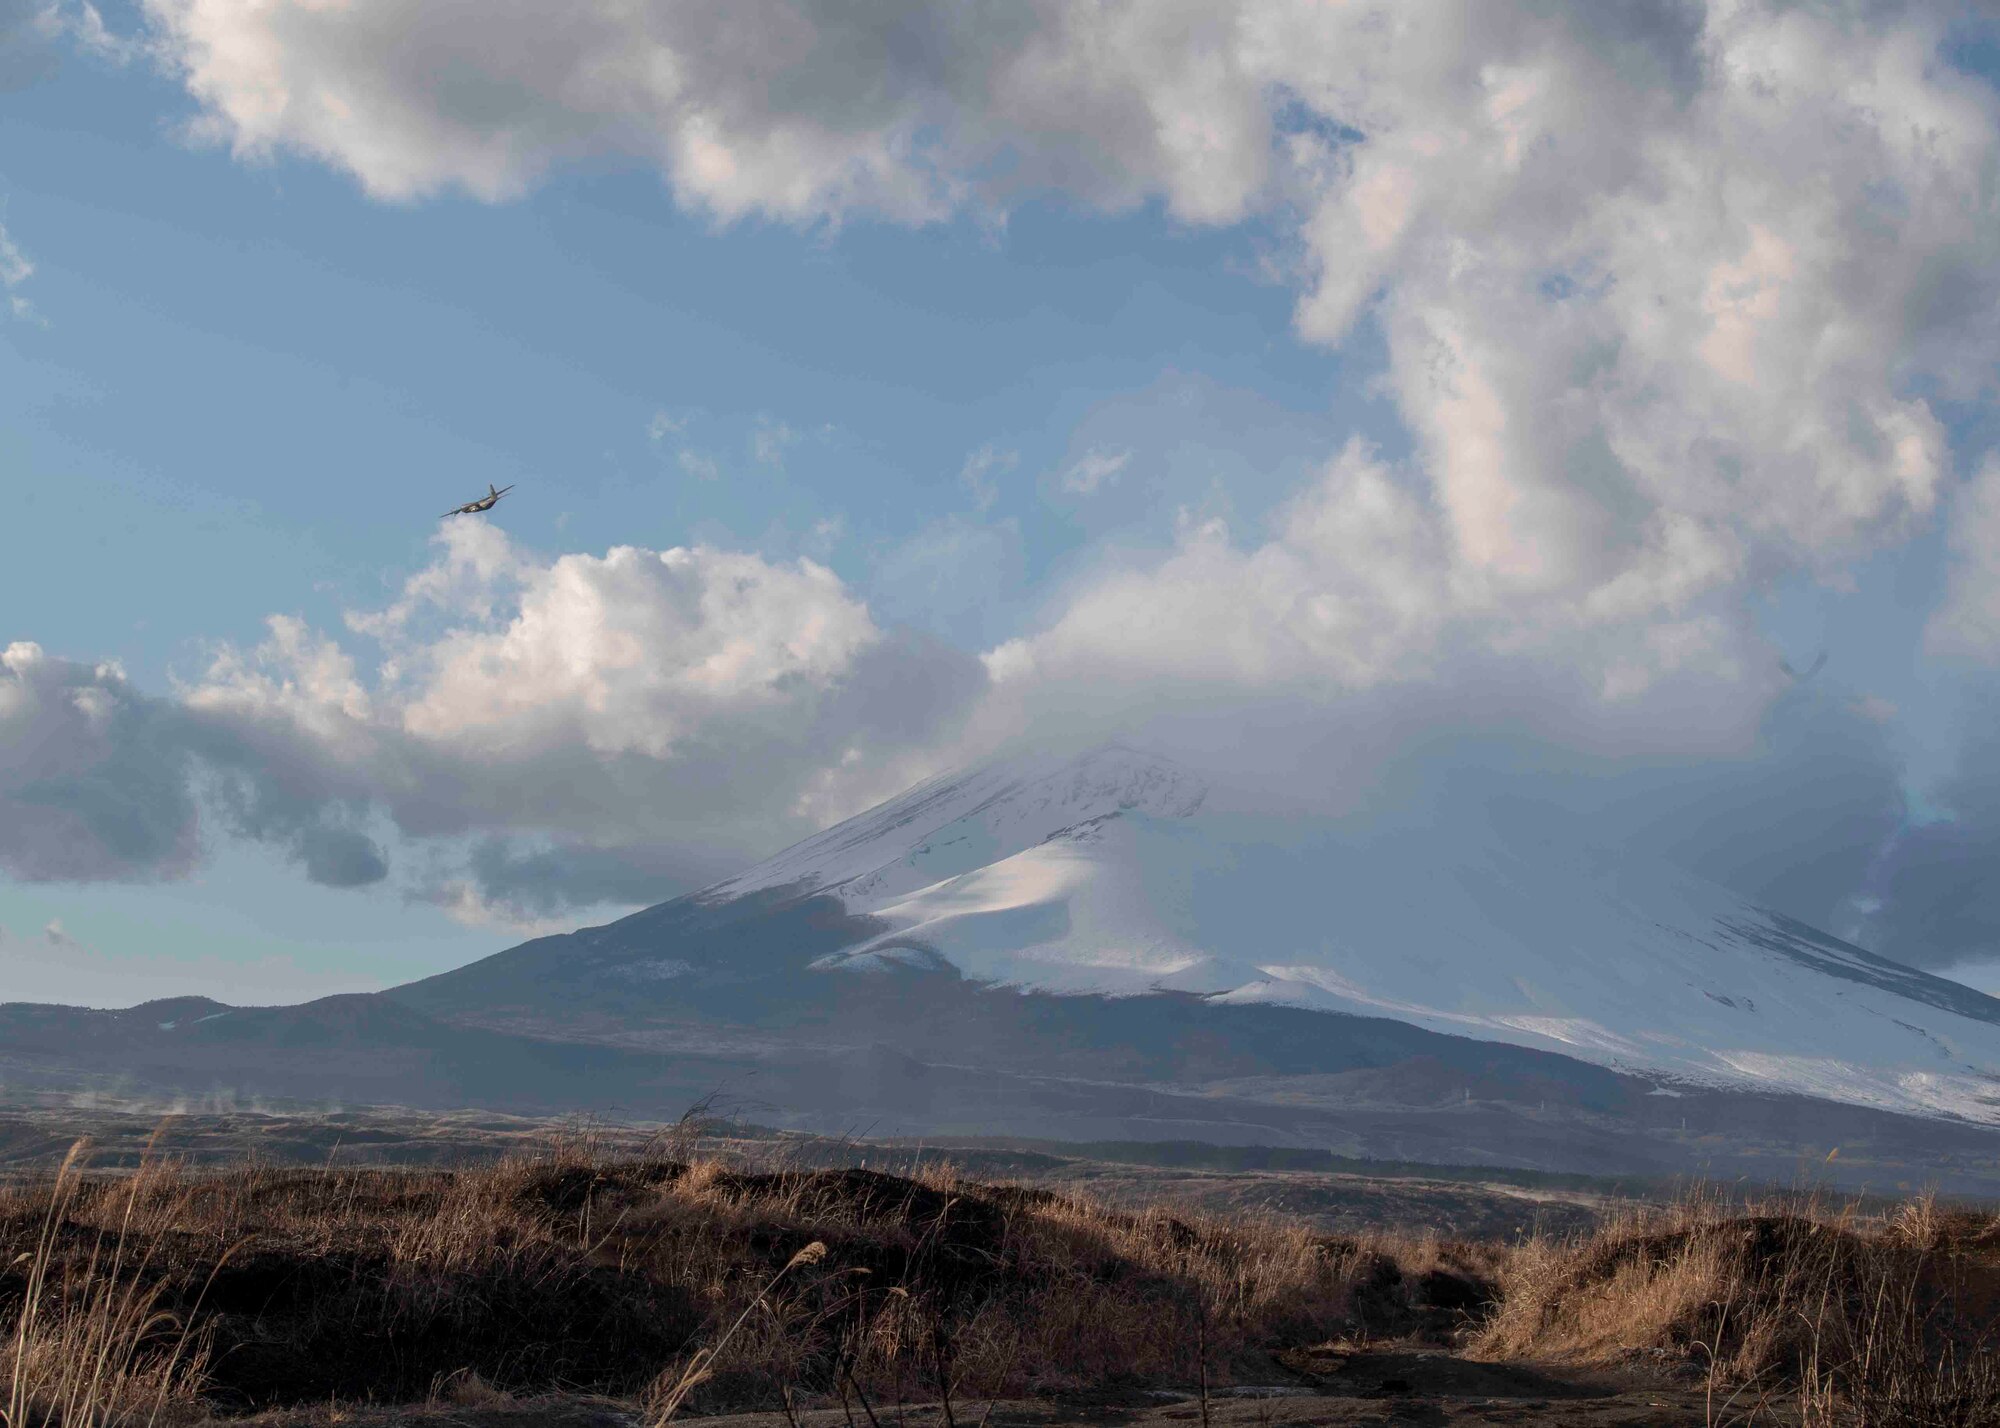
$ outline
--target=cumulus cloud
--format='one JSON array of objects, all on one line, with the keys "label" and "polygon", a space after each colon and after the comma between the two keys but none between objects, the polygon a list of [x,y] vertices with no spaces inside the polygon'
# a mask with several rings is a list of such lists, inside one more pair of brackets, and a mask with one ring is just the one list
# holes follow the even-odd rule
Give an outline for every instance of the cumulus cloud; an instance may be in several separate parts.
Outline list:
[{"label": "cumulus cloud", "polygon": [[[1296,522],[1248,548],[1204,527],[1159,561],[1154,585],[1171,605],[1202,588],[1208,628],[1242,630],[1239,672],[1271,667],[1282,648],[1335,674],[1384,664],[1388,626],[1421,638],[1473,625],[1494,641],[1543,627],[1622,631],[1634,655],[1600,681],[1614,697],[1729,644],[1702,602],[1792,568],[1824,576],[1931,519],[1951,473],[1945,433],[1923,392],[1972,396],[2000,356],[2000,267],[1993,251],[1999,112],[1992,90],[1940,60],[1952,6],[1917,4],[1802,7],[1765,0],[1661,5],[1294,3],[850,7],[772,0],[716,11],[652,4],[485,10],[471,51],[449,0],[243,7],[218,0],[149,0],[148,15],[215,135],[244,152],[300,151],[350,171],[374,194],[404,199],[450,187],[503,199],[576,154],[616,150],[657,161],[682,199],[727,218],[756,213],[809,222],[867,212],[915,222],[1053,187],[1104,208],[1155,198],[1192,223],[1267,217],[1290,232],[1302,335],[1334,344],[1371,319],[1387,345],[1385,381],[1417,451],[1395,495],[1364,495],[1411,563],[1350,580]],[[1150,599],[1123,568],[1057,618],[1046,653],[1060,659],[1104,613]],[[1063,484],[1086,493],[1117,477],[1116,451],[1077,461]],[[1173,663],[1190,642],[1176,634],[1120,659]]]},{"label": "cumulus cloud", "polygon": [[[491,200],[518,194],[556,163],[593,153],[627,153],[658,164],[681,197],[727,218],[752,213],[808,221],[863,208],[914,221],[944,215],[977,191],[998,195],[1054,185],[1116,207],[1155,193],[1164,173],[1174,209],[1196,219],[1238,215],[1269,172],[1269,117],[1255,78],[1240,71],[1231,10],[1185,0],[1140,6],[991,8],[889,3],[863,7],[762,0],[720,8],[588,2],[562,14],[520,2],[466,13],[445,0],[245,8],[222,0],[145,0],[152,26],[202,108],[202,129],[248,156],[289,148],[341,167],[378,197],[407,199],[453,187]],[[463,43],[468,24],[478,28],[478,46]]]},{"label": "cumulus cloud", "polygon": [[485,895],[541,908],[558,867],[572,872],[579,897],[615,887],[683,887],[810,828],[821,807],[875,794],[881,754],[940,737],[979,693],[978,662],[939,644],[879,627],[865,605],[823,566],[698,547],[656,551],[625,547],[544,561],[518,550],[495,527],[468,522],[439,537],[440,555],[385,609],[353,616],[349,625],[378,645],[371,675],[336,641],[281,618],[256,650],[226,650],[185,697],[186,707],[230,738],[205,758],[221,768],[255,748],[262,777],[235,806],[246,828],[268,838],[288,831],[258,800],[314,809],[318,842],[302,851],[357,882],[377,871],[359,822],[371,810],[411,839],[497,838],[543,842],[532,858],[518,841],[483,842],[470,867]]},{"label": "cumulus cloud", "polygon": [[[1982,660],[2000,648],[2000,467],[1959,485],[1939,409],[1988,399],[2000,349],[2000,99],[1944,53],[1955,4],[1693,0],[1642,6],[1504,0],[1035,4],[1005,7],[758,0],[725,8],[586,0],[566,8],[381,0],[326,5],[144,0],[154,43],[199,105],[198,129],[247,157],[293,152],[331,164],[388,200],[454,190],[505,200],[568,160],[611,152],[656,164],[682,202],[722,219],[930,221],[1056,189],[1101,210],[1157,202],[1181,223],[1263,225],[1307,341],[1374,353],[1408,448],[1345,444],[1261,521],[1189,508],[1165,549],[1119,548],[1068,574],[1038,618],[973,661],[935,642],[892,634],[824,568],[699,548],[532,560],[473,522],[391,606],[350,622],[381,648],[369,671],[338,641],[279,621],[262,650],[228,652],[182,702],[204,739],[166,743],[211,773],[225,815],[334,879],[366,880],[382,862],[377,819],[414,838],[495,838],[462,881],[470,899],[534,908],[545,886],[635,877],[692,868],[693,846],[755,845],[792,820],[827,817],[935,757],[977,699],[971,743],[1127,721],[1171,695],[1274,724],[1315,719],[1365,750],[1463,706],[1597,750],[1753,756],[1787,684],[1757,633],[1747,597],[1785,575],[1838,582],[1855,562],[1951,517],[1955,568],[1931,647]],[[1841,826],[1882,836],[1880,723],[1845,705],[1798,739],[1842,770]],[[1005,556],[992,525],[939,523],[885,565],[882,599],[944,597],[939,571]],[[1875,869],[1897,900],[1974,847],[1971,814]],[[170,867],[182,805],[156,799],[129,865]],[[1087,450],[1062,483],[1114,503],[1123,445]],[[1731,839],[1739,874],[1800,907],[1816,899]],[[1002,454],[982,447],[960,474],[977,510],[991,508]],[[1812,757],[1773,747],[1794,804],[1813,807]],[[89,761],[86,735],[46,692],[38,706]],[[946,634],[988,643],[975,611],[944,612]],[[1953,947],[1976,942],[1977,897],[1959,924],[1932,931]],[[107,684],[105,698],[147,727],[151,706]],[[113,818],[100,808],[84,842],[101,861]],[[682,468],[712,478],[713,462],[683,448]]]},{"label": "cumulus cloud", "polygon": [[1056,623],[1036,635],[1004,643],[985,657],[996,679],[1019,682],[1078,679],[1133,682],[1153,677],[1263,688],[1323,683],[1326,676],[1355,687],[1421,671],[1445,611],[1448,550],[1423,504],[1371,450],[1357,440],[1281,513],[1273,537],[1246,551],[1221,520],[1184,522],[1177,548],[1164,558],[1110,571],[1071,596]]},{"label": "cumulus cloud", "polygon": [[[1187,664],[1224,637],[1244,672],[1379,673],[1387,653],[1418,664],[1429,639],[1472,631],[1498,649],[1563,631],[1611,699],[1640,693],[1677,665],[1739,658],[1721,603],[1785,568],[1833,578],[1854,557],[1923,529],[1945,489],[1951,467],[1943,428],[1914,385],[1973,393],[1993,366],[1998,255],[1990,238],[1996,138],[1993,92],[1937,62],[1939,14],[1912,7],[1853,12],[1750,5],[1633,10],[1627,7],[1262,8],[1245,27],[1308,109],[1340,127],[1299,130],[1289,142],[1307,180],[1299,239],[1301,332],[1334,343],[1370,316],[1387,340],[1386,384],[1416,444],[1390,539],[1407,557],[1304,540],[1296,507],[1272,538],[1241,546],[1207,524],[1148,572],[1115,571],[1008,661],[1032,654],[1079,664],[1092,637],[1106,658]],[[1800,164],[1827,178],[1802,194]]]},{"label": "cumulus cloud", "polygon": [[463,522],[438,537],[439,553],[385,608],[352,614],[348,627],[371,658],[292,617],[274,617],[256,648],[221,647],[204,674],[169,699],[138,694],[115,668],[78,666],[17,643],[0,664],[0,865],[19,877],[59,879],[177,877],[197,864],[205,827],[279,847],[320,884],[359,887],[390,877],[393,844],[420,849],[407,873],[454,906],[535,915],[558,902],[685,890],[891,791],[906,752],[949,737],[985,684],[978,660],[927,637],[882,627],[826,567],[698,547],[535,558],[486,523]]},{"label": "cumulus cloud", "polygon": [[[1304,227],[1309,286],[1298,311],[1303,330],[1332,341],[1370,311],[1388,338],[1390,383],[1418,443],[1463,582],[1481,599],[1558,595],[1598,618],[1670,607],[1781,562],[1823,568],[1914,529],[1931,511],[1949,467],[1942,428],[1926,403],[1908,392],[1916,374],[1960,390],[1990,366],[1997,331],[1990,310],[1941,305],[1940,292],[1992,294],[1997,272],[1986,228],[1996,153],[1993,92],[1936,61],[1943,12],[1720,5],[1644,10],[1589,5],[1529,19],[1486,6],[1408,11],[1389,44],[1334,25],[1292,22],[1272,32],[1321,63],[1321,102],[1347,109],[1344,86],[1362,83],[1359,143],[1321,146],[1330,177]],[[1800,163],[1825,179],[1801,190]],[[1350,41],[1383,69],[1362,71]]]},{"label": "cumulus cloud", "polygon": [[[1945,433],[1923,392],[1961,398],[1983,391],[2000,350],[2000,268],[1994,252],[2000,113],[1993,90],[1942,61],[1951,5],[1801,6],[1762,0],[1629,6],[1499,3],[1307,5],[1295,0],[991,7],[763,0],[721,11],[653,4],[483,10],[473,51],[450,0],[244,7],[219,0],[149,0],[147,14],[215,136],[250,154],[290,149],[343,167],[379,196],[408,198],[450,187],[503,199],[576,154],[614,150],[657,161],[682,200],[721,215],[836,221],[859,211],[919,222],[1052,187],[1103,208],[1157,199],[1190,223],[1266,218],[1289,235],[1300,334],[1335,345],[1370,320],[1386,345],[1385,385],[1417,450],[1388,518],[1411,564],[1350,583],[1295,526],[1244,548],[1212,528],[1195,531],[1157,565],[1159,594],[1185,576],[1221,607],[1205,623],[1246,631],[1238,668],[1265,667],[1283,646],[1333,672],[1382,664],[1384,598],[1404,632],[1626,629],[1642,652],[1602,677],[1613,696],[1727,643],[1702,603],[1793,568],[1824,577],[1931,520],[1951,472]],[[1049,655],[1077,646],[1094,614],[1135,603],[1138,575],[1120,568],[1055,620]],[[1087,493],[1117,478],[1120,454],[1105,449],[1075,462],[1062,484]],[[1185,640],[1167,646],[1120,656],[1172,663]]]}]

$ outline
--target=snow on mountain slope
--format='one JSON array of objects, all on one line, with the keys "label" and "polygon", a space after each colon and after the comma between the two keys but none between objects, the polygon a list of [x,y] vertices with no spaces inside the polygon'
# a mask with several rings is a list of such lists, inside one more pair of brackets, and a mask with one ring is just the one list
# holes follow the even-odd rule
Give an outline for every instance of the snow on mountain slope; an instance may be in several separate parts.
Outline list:
[{"label": "snow on mountain slope", "polygon": [[711,900],[782,887],[826,892],[890,929],[814,963],[823,973],[858,972],[896,962],[951,966],[974,980],[1047,992],[1131,995],[1170,990],[1392,1018],[1443,1032],[1552,1050],[1598,1064],[1702,1084],[1784,1090],[1898,1111],[1954,1115],[2000,1125],[2000,1001],[1868,954],[1667,866],[1605,855],[1513,829],[1464,824],[1356,829],[1327,820],[1252,817],[1204,811],[1201,782],[1164,761],[1115,746],[1074,760],[1017,760],[934,781],[702,894]]},{"label": "snow on mountain slope", "polygon": [[1069,758],[1031,754],[935,778],[878,807],[808,839],[698,896],[710,902],[783,887],[812,892],[838,889],[850,908],[908,892],[1020,852],[1069,827],[1125,810],[1169,818],[1188,816],[1200,808],[1206,792],[1203,782],[1164,759],[1112,744]]}]

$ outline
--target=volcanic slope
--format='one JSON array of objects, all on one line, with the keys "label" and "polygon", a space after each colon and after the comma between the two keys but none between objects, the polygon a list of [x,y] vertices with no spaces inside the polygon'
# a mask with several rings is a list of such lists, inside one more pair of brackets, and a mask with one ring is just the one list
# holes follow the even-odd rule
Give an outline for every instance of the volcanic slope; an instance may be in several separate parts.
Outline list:
[{"label": "volcanic slope", "polygon": [[1156,755],[1114,745],[1069,758],[1019,757],[931,781],[707,890],[570,938],[545,940],[393,994],[437,1012],[509,1002],[526,1013],[587,999],[599,1021],[658,1009],[782,1027],[806,1005],[906,999],[925,980],[1106,1003],[1164,998],[1213,1010],[1278,1007],[1342,1015],[1319,1023],[1337,1040],[1356,1017],[1387,1020],[1448,1037],[1549,1053],[1651,1081],[1664,1096],[1712,1088],[1796,1097],[2000,1126],[2000,1001],[1877,956],[1666,865],[1585,848],[1484,820],[1394,826],[1222,810],[1196,775]]}]

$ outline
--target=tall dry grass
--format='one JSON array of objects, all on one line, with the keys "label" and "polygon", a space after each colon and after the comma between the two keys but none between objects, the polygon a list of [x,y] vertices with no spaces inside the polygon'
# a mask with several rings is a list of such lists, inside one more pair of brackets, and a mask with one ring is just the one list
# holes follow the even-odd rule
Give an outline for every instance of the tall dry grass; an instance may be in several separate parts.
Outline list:
[{"label": "tall dry grass", "polygon": [[[607,1162],[584,1136],[537,1156],[459,1172],[269,1167],[202,1173],[160,1162],[129,1178],[90,1177],[74,1161],[45,1183],[0,1192],[0,1310],[26,1326],[12,1361],[23,1389],[7,1423],[112,1421],[206,1402],[230,1410],[334,1399],[419,1400],[452,1383],[526,1392],[567,1387],[638,1396],[660,1408],[778,1402],[780,1387],[867,1403],[987,1397],[1125,1382],[1227,1382],[1272,1343],[1325,1333],[1349,1308],[1352,1252],[1295,1227],[1125,1214],[1043,1191],[966,1184],[947,1166],[908,1179],[864,1171],[761,1170],[675,1158],[688,1147],[668,1141],[646,1158]],[[71,1371],[87,1359],[101,1366],[79,1381]]]},{"label": "tall dry grass", "polygon": [[149,1164],[130,1179],[115,1216],[86,1229],[71,1219],[83,1192],[81,1162],[88,1143],[76,1143],[44,1191],[45,1205],[32,1247],[12,1253],[8,1276],[20,1280],[11,1331],[0,1357],[6,1392],[0,1423],[9,1428],[113,1428],[182,1417],[195,1407],[205,1349],[191,1321],[162,1308],[160,1289],[150,1276],[158,1224],[140,1213],[141,1195],[158,1199],[158,1167]]},{"label": "tall dry grass", "polygon": [[78,1153],[42,1182],[0,1191],[0,1322],[11,1324],[4,1428],[101,1428],[326,1400],[488,1402],[513,1394],[582,1389],[632,1399],[655,1425],[716,1408],[842,1404],[856,1425],[886,1422],[891,1406],[925,1401],[950,1428],[979,1401],[1123,1384],[1196,1388],[1272,1378],[1285,1351],[1334,1341],[1415,1340],[1487,1358],[1645,1366],[1709,1384],[1712,1422],[1751,1422],[1780,1411],[1809,1428],[1962,1428],[2000,1423],[1992,1332],[2000,1313],[2000,1228],[1992,1218],[1918,1201],[1885,1218],[1796,1198],[1747,1208],[1699,1197],[1579,1236],[1476,1245],[1417,1235],[1333,1238],[1289,1222],[1118,1210],[1049,1189],[972,1183],[945,1164],[909,1176],[702,1160],[690,1132],[675,1132],[635,1158],[609,1159],[586,1130],[534,1155],[462,1172],[266,1166],[200,1173],[155,1158],[123,1178],[89,1175]]},{"label": "tall dry grass", "polygon": [[1993,1428],[2000,1415],[2000,1223],[1989,1213],[1942,1210],[1931,1197],[1908,1202],[1889,1216],[1868,1217],[1810,1196],[1788,1196],[1743,1208],[1698,1195],[1673,1206],[1635,1213],[1584,1237],[1526,1242],[1508,1258],[1494,1314],[1469,1340],[1471,1351],[1495,1359],[1528,1358],[1585,1363],[1650,1362],[1696,1370],[1708,1386],[1711,1420],[1750,1423],[1781,1410],[1805,1425],[1852,1425],[1856,1428]]}]

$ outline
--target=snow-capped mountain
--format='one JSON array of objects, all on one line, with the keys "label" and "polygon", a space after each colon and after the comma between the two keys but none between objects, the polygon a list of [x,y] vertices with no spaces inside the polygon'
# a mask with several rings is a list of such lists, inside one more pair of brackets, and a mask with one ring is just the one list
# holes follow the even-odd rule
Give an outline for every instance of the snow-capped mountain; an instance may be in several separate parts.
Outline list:
[{"label": "snow-capped mountain", "polygon": [[1685,1086],[1751,1088],[2000,1125],[2000,1000],[1872,955],[1669,866],[1578,848],[1492,822],[1362,830],[1327,819],[1259,817],[1209,809],[1202,780],[1162,758],[1114,745],[1073,758],[1021,757],[931,781],[695,897],[712,908],[753,896],[834,898],[865,933],[811,959],[814,974],[851,977],[893,966],[953,971],[974,982],[1054,994],[1195,993],[1218,1005],[1271,1004],[1391,1019],[1445,1034],[1531,1047]]},{"label": "snow-capped mountain", "polygon": [[727,881],[596,927],[538,939],[389,991],[270,1009],[173,1002],[115,1012],[0,1004],[0,1093],[13,1084],[128,1093],[672,1117],[718,1093],[759,1122],[819,1130],[1305,1147],[1365,1158],[1605,1174],[1793,1178],[1802,1165],[1846,1185],[2000,1195],[2000,1001],[1884,960],[1664,865],[1563,844],[1560,830],[1503,818],[1373,817],[1364,823],[1263,814],[1166,759],[1115,745],[1071,758],[1016,757],[929,782]]}]

